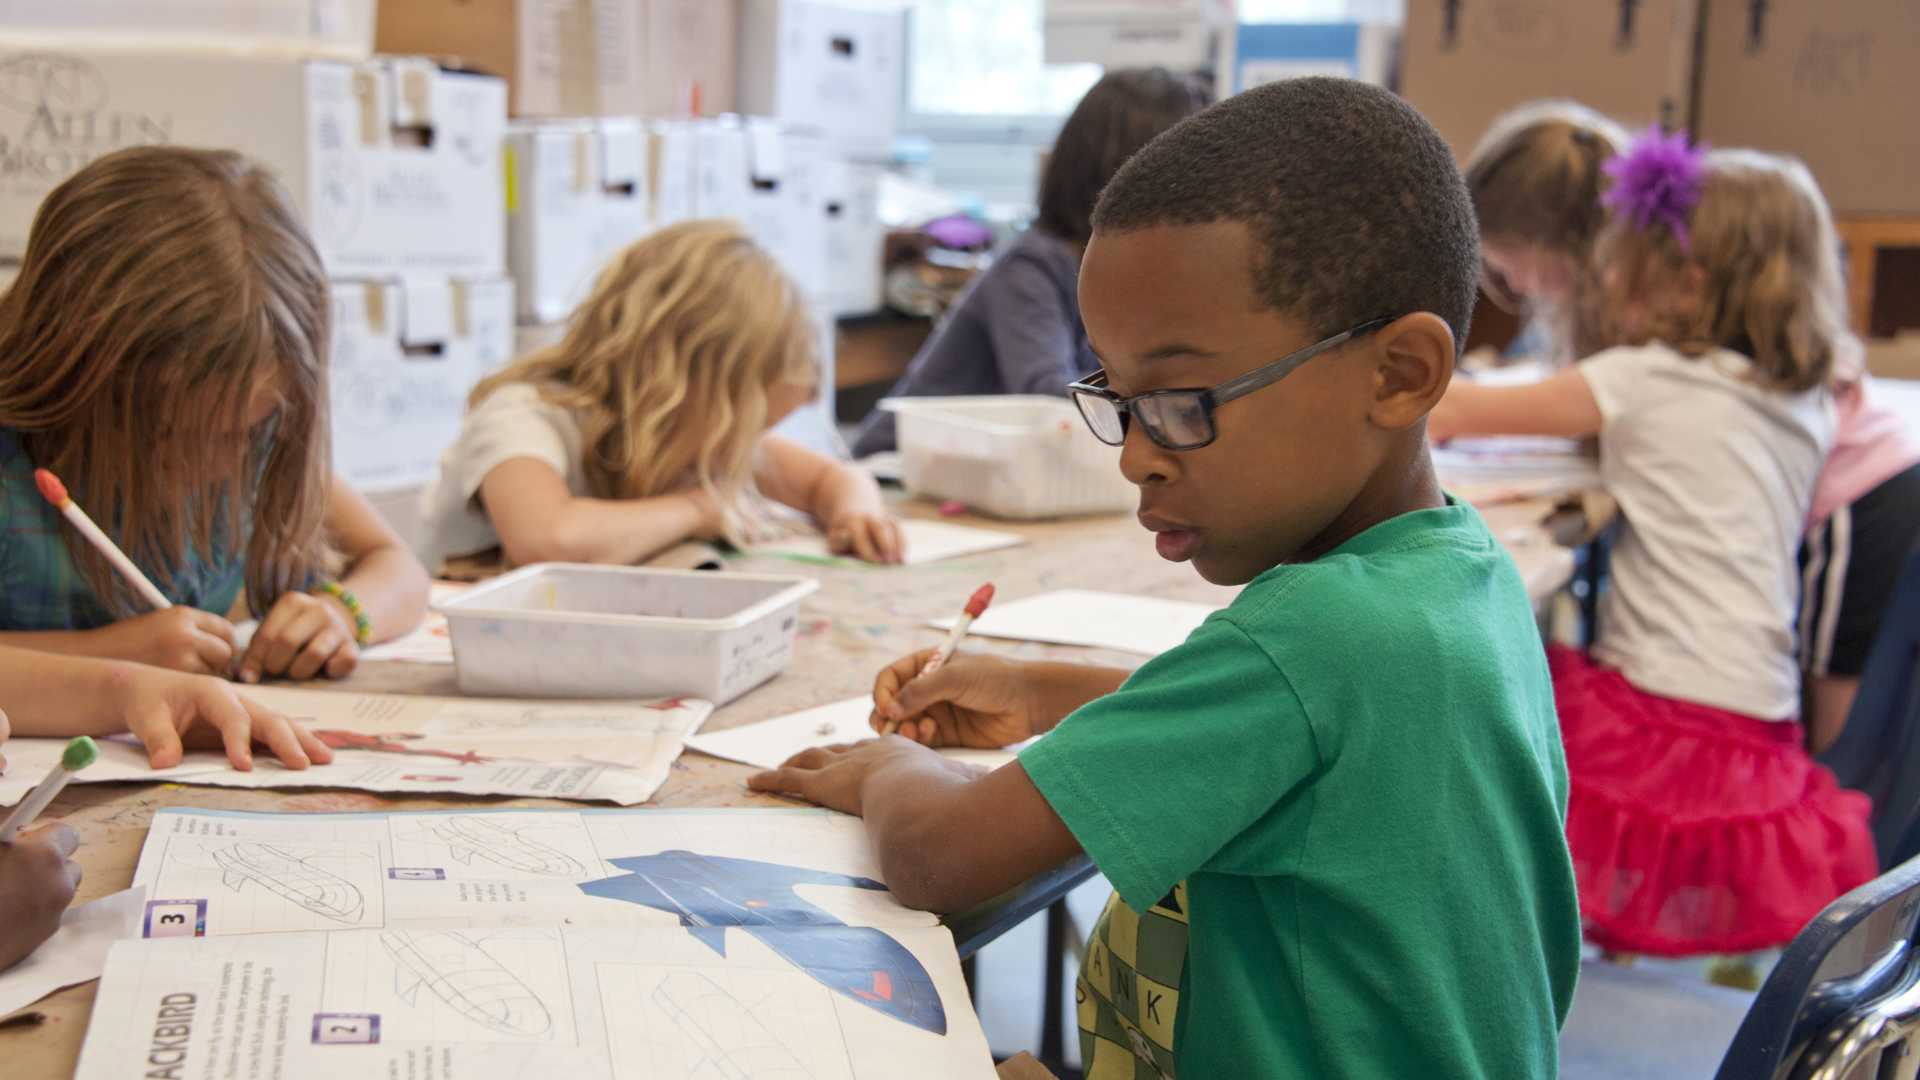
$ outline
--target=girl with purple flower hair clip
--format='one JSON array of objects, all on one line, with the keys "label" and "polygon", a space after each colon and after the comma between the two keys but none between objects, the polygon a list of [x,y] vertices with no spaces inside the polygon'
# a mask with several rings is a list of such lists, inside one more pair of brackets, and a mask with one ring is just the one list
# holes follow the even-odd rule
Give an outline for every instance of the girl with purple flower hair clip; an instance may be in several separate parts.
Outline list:
[{"label": "girl with purple flower hair clip", "polygon": [[1653,131],[1608,164],[1610,221],[1596,242],[1594,286],[1576,314],[1580,337],[1606,346],[1575,367],[1531,386],[1491,387],[1456,381],[1428,421],[1430,435],[1527,434],[1598,439],[1601,480],[1619,503],[1622,521],[1591,651],[1552,646],[1548,652],[1571,783],[1567,829],[1588,937],[1608,951],[1670,955],[1744,953],[1782,945],[1831,899],[1874,876],[1877,866],[1865,795],[1841,789],[1803,747],[1801,675],[1792,633],[1802,588],[1795,555],[1835,429],[1832,372],[1858,349],[1844,323],[1844,299],[1830,214],[1809,173],[1795,160],[1747,151],[1708,150]]}]

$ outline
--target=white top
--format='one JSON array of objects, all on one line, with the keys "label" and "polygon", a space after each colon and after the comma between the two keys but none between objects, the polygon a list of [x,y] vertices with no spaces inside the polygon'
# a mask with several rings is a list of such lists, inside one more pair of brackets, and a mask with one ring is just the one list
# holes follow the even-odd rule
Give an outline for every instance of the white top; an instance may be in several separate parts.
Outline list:
[{"label": "white top", "polygon": [[543,462],[564,478],[572,496],[590,495],[585,475],[582,428],[575,411],[548,403],[532,383],[516,382],[501,386],[467,412],[458,439],[443,453],[436,477],[424,491],[421,504],[422,556],[430,572],[438,573],[447,558],[489,550],[501,544],[498,535],[476,497],[487,474],[511,459],[526,457]]},{"label": "white top", "polygon": [[1836,419],[1830,393],[1823,388],[1796,395],[1771,391],[1745,378],[1751,361],[1726,349],[1691,359],[1659,344],[1603,351],[1578,365],[1604,417],[1599,439],[1601,480],[1619,505],[1623,523],[1611,557],[1611,587],[1602,598],[1594,656],[1644,691],[1769,720],[1793,720],[1799,713],[1799,673],[1795,655],[1794,620],[1800,589],[1795,557],[1817,477],[1833,438]]}]

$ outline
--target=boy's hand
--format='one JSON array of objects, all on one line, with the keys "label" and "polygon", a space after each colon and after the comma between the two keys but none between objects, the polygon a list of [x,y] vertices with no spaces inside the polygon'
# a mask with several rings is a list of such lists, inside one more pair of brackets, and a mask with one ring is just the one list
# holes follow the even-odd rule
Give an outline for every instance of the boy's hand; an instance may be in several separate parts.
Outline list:
[{"label": "boy's hand", "polygon": [[94,631],[101,643],[100,655],[189,673],[225,675],[231,668],[236,637],[233,625],[220,616],[181,604],[170,608],[122,620]]},{"label": "boy's hand", "polygon": [[865,562],[894,564],[902,563],[905,556],[905,538],[899,522],[883,510],[857,510],[843,513],[828,523],[826,533],[829,550],[836,554],[851,554]]},{"label": "boy's hand", "polygon": [[332,597],[290,592],[281,597],[261,622],[239,666],[239,679],[251,684],[266,676],[284,675],[295,680],[306,680],[324,672],[329,678],[344,678],[356,668],[359,656],[354,619],[343,603]]},{"label": "boy's hand", "polygon": [[144,743],[153,768],[169,768],[181,762],[185,743],[223,745],[234,768],[245,772],[252,768],[253,743],[266,744],[287,767],[298,770],[332,761],[332,751],[301,724],[242,696],[224,680],[129,666],[115,672],[113,682],[118,713],[127,728]]},{"label": "boy's hand", "polygon": [[80,842],[77,833],[68,825],[53,823],[16,836],[11,843],[0,845],[0,971],[13,966],[55,933],[81,879],[81,868],[69,858]]},{"label": "boy's hand", "polygon": [[898,660],[878,674],[873,690],[875,709],[869,723],[878,732],[894,721],[900,735],[928,746],[997,749],[1026,740],[1037,732],[1034,699],[1027,673],[1019,663],[984,655],[955,655],[937,671],[925,676],[918,675],[937,650],[930,647]]},{"label": "boy's hand", "polygon": [[[859,816],[863,814],[862,788],[870,772],[881,765],[904,755],[924,754],[923,749],[897,737],[885,738],[804,750],[790,758],[781,768],[758,773],[747,780],[750,790],[795,796],[828,808]],[[977,767],[927,754],[940,766],[971,777],[982,771]]]}]

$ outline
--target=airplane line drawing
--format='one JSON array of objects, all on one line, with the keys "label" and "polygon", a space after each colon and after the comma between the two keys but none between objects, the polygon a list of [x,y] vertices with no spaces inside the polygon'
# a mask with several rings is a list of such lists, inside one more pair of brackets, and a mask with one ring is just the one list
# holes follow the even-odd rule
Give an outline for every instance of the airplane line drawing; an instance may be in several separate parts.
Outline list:
[{"label": "airplane line drawing", "polygon": [[222,873],[222,883],[237,893],[248,880],[309,912],[343,923],[358,923],[364,910],[364,897],[360,889],[351,882],[281,848],[268,844],[247,841],[212,850],[210,854]]},{"label": "airplane line drawing", "polygon": [[812,1072],[736,997],[704,975],[677,972],[667,976],[651,994],[654,1003],[671,1019],[698,1052],[699,1057],[688,1062],[687,1074],[692,1077],[714,1076],[724,1080],[773,1080],[777,1078],[812,1078]]},{"label": "airplane line drawing", "polygon": [[725,935],[733,927],[758,939],[823,986],[873,1010],[937,1035],[947,1034],[946,1014],[930,975],[913,954],[891,936],[876,928],[851,926],[794,893],[796,884],[833,885],[880,891],[886,887],[876,880],[755,860],[704,855],[686,850],[671,850],[652,855],[612,859],[610,864],[626,873],[577,885],[586,894],[631,903],[679,916],[681,926],[723,958],[726,954]]},{"label": "airplane line drawing", "polygon": [[483,818],[471,816],[451,816],[431,827],[430,834],[449,848],[450,857],[468,866],[476,856],[505,868],[543,876],[575,878],[585,876],[587,869],[580,861],[560,849]]},{"label": "airplane line drawing", "polygon": [[395,991],[408,1005],[416,1005],[423,988],[473,1023],[499,1033],[532,1038],[545,1037],[552,1029],[552,1015],[540,997],[469,935],[450,931],[426,932],[387,931],[380,934],[381,943],[395,962]]}]

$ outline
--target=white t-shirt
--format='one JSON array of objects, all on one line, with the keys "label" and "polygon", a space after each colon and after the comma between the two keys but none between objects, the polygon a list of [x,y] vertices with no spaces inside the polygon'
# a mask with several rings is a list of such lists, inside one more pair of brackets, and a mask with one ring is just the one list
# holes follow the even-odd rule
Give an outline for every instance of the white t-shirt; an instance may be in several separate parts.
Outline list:
[{"label": "white t-shirt", "polygon": [[525,457],[544,462],[564,479],[572,496],[590,495],[583,467],[582,427],[575,411],[547,402],[533,383],[516,382],[503,385],[470,409],[464,419],[460,436],[442,455],[437,476],[422,495],[422,555],[429,570],[437,573],[447,558],[489,550],[501,544],[498,535],[476,497],[487,474],[509,460]]},{"label": "white t-shirt", "polygon": [[1712,706],[1766,720],[1792,720],[1799,712],[1799,674],[1795,656],[1794,624],[1800,589],[1795,557],[1816,480],[1834,436],[1832,395],[1823,388],[1796,395],[1769,390],[1745,377],[1752,366],[1746,357],[1726,349],[1691,359],[1659,344],[1606,350],[1578,364],[1604,417],[1599,439],[1601,479],[1620,506],[1623,525],[1611,558],[1611,587],[1602,600],[1594,656],[1648,693]]}]

